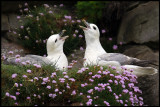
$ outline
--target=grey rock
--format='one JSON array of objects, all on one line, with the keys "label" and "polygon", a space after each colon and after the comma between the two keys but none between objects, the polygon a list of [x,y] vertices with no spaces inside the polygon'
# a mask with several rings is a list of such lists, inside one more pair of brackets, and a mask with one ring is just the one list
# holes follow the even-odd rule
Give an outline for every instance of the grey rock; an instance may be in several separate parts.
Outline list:
[{"label": "grey rock", "polygon": [[140,89],[141,91],[142,89],[142,95],[144,103],[144,105],[153,106],[159,106],[159,73],[158,73],[154,75],[149,75],[140,77],[137,79],[138,83],[139,84],[137,84]]},{"label": "grey rock", "polygon": [[[84,59],[83,60],[84,56],[85,50],[74,50],[74,51],[68,58],[68,62],[70,63],[73,61],[71,60],[76,60],[77,62],[74,66],[73,64],[73,69],[75,69],[83,67],[83,63]],[[75,56],[72,56],[73,55]]]},{"label": "grey rock", "polygon": [[125,13],[122,19],[122,21],[121,25],[119,29],[118,38],[117,42],[120,43],[118,42],[128,43],[132,41],[136,43],[143,43],[151,41],[158,41],[159,39],[159,3],[154,1],[149,2],[140,4],[134,8]]},{"label": "grey rock", "polygon": [[7,15],[2,14],[1,19],[1,23],[2,21],[1,26],[1,31],[8,31],[9,29],[9,24]]},{"label": "grey rock", "polygon": [[[153,51],[148,47],[144,45],[140,45],[136,46],[137,45],[133,46],[132,46],[126,49],[123,53],[124,54],[131,57],[137,58],[143,60],[150,60],[148,61],[154,60],[154,62],[152,63],[159,65],[159,54],[156,54],[160,52],[155,53],[154,51]],[[159,66],[149,65],[152,67],[154,67],[158,69]]]},{"label": "grey rock", "polygon": [[19,28],[20,27],[20,23],[18,23],[17,15],[13,13],[8,15],[9,19],[9,23],[10,27],[16,29],[14,28]]},{"label": "grey rock", "polygon": [[150,106],[159,106],[159,54],[158,50],[156,53],[153,51],[148,47],[144,45],[140,46],[132,46],[126,49],[123,54],[133,57],[138,58],[142,60],[155,60],[155,62],[154,63],[158,65],[158,66],[150,65],[150,66],[155,68],[158,69],[158,73],[154,74],[155,75],[150,75],[142,76],[138,78],[138,84],[139,88],[142,90],[142,96],[144,100],[144,104]]}]

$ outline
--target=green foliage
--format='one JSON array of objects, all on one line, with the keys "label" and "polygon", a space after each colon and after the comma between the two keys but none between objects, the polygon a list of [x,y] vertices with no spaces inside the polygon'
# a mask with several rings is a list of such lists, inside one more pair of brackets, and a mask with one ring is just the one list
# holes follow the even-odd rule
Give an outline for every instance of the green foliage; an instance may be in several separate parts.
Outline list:
[{"label": "green foliage", "polygon": [[[67,31],[63,34],[69,36],[68,40],[65,41],[64,47],[64,51],[66,55],[69,55],[72,51],[80,46],[80,44],[79,43],[83,41],[78,36],[82,32],[77,32],[76,35],[77,35],[76,37],[72,37],[75,32],[75,30],[79,30],[78,24],[82,22],[77,22],[78,19],[73,17],[71,18],[70,19],[65,17],[69,12],[65,9],[62,7],[57,7],[53,8],[42,5],[43,6],[37,7],[24,7],[24,10],[27,9],[29,9],[27,11],[22,11],[19,21],[21,25],[20,28],[14,29],[13,30],[14,33],[16,29],[16,34],[14,35],[17,35],[19,39],[21,44],[26,48],[33,50],[34,54],[43,55],[47,53],[46,48],[46,41],[51,35],[59,33],[64,29]],[[24,17],[24,19],[21,18]]]},{"label": "green foliage", "polygon": [[83,18],[87,18],[88,21],[94,23],[98,20],[96,19],[101,19],[102,15],[102,12],[105,7],[106,3],[108,3],[108,1],[78,1],[76,5],[77,13],[78,17]]},{"label": "green foliage", "polygon": [[[95,87],[101,87],[97,84],[103,84],[108,83],[108,80],[115,80],[115,78],[108,75],[98,73],[98,70],[102,72],[106,70],[110,71],[110,74],[119,75],[119,74],[115,72],[116,71],[109,67],[91,66],[89,66],[86,70],[85,68],[77,69],[69,69],[65,72],[58,71],[53,68],[53,67],[49,65],[45,66],[42,66],[42,68],[37,68],[34,66],[30,65],[22,66],[7,65],[1,64],[2,68],[1,72],[2,76],[1,93],[2,101],[2,105],[8,106],[6,105],[12,106],[16,104],[17,102],[19,106],[30,106],[39,105],[37,106],[44,105],[57,104],[57,102],[62,105],[66,105],[77,102],[82,103],[84,106],[88,100],[87,96],[91,96],[90,100],[91,99],[93,99],[93,101],[91,105],[100,105],[105,106],[104,101],[108,101],[110,105],[114,106],[122,106],[125,104],[121,104],[117,102],[113,94],[114,93],[118,94],[116,95],[122,94],[122,97],[119,98],[124,101],[127,100],[126,104],[131,105],[131,103],[129,100],[130,97],[128,93],[126,94],[122,92],[123,88],[122,88],[121,84],[115,85],[114,83],[110,83],[110,87],[112,88],[112,92],[108,92],[107,85],[105,90],[100,91],[94,90],[94,88]],[[12,99],[4,95],[7,91],[8,92],[12,95],[16,96],[17,99],[15,101]],[[91,77],[95,75],[101,75],[100,79],[96,77],[92,83],[89,79],[94,79]],[[130,82],[126,80],[125,81],[126,89],[133,91],[133,89],[131,89],[126,85]],[[54,98],[49,97],[49,94],[55,94],[58,95]],[[17,77],[16,78],[12,78],[12,73],[17,73]],[[47,78],[48,78],[46,84],[42,84],[44,80],[42,79]],[[89,89],[93,89],[94,91],[91,93],[87,93]],[[86,82],[88,85],[84,87],[81,86],[81,84],[85,84]],[[33,72],[30,73],[26,72],[28,68],[29,69]],[[72,95],[74,90],[76,91],[76,95]],[[46,86],[51,86],[51,89],[47,89]],[[20,92],[20,95],[15,95],[16,92]],[[83,70],[83,72],[82,73],[78,73],[79,70]],[[62,82],[61,82],[62,77],[66,81]],[[60,91],[56,92],[55,92],[56,87]],[[76,81],[70,81],[72,77]],[[57,83],[51,83],[54,79]],[[15,86],[14,83],[18,83],[18,87]],[[135,92],[134,94],[138,96],[140,94]],[[67,84],[71,87],[70,88],[66,88]],[[54,75],[51,73],[55,73],[57,75],[52,76],[50,75]],[[40,94],[41,98],[36,97]],[[25,78],[22,76],[24,75],[28,76]],[[64,77],[64,76],[68,75],[68,78]],[[25,98],[30,97],[30,100]],[[38,80],[34,78],[37,76]],[[24,84],[21,87],[20,84]],[[59,92],[63,92],[60,95]],[[84,93],[81,96],[80,93]],[[92,72],[92,74],[88,73]],[[98,96],[98,98],[94,97]],[[36,94],[36,96],[33,95]],[[116,80],[119,81],[121,80]]]}]

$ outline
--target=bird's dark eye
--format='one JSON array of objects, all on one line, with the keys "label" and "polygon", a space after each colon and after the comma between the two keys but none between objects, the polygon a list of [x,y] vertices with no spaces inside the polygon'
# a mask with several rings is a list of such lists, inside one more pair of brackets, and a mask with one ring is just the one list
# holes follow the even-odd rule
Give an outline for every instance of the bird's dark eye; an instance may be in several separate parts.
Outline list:
[{"label": "bird's dark eye", "polygon": [[93,29],[96,30],[96,27],[93,26]]},{"label": "bird's dark eye", "polygon": [[55,41],[56,44],[57,40],[57,38]]}]

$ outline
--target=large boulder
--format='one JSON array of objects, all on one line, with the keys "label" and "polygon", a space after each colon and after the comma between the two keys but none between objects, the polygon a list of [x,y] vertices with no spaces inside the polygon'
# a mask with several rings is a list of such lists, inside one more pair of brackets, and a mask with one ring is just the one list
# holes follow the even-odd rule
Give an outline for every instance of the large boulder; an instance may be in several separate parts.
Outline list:
[{"label": "large boulder", "polygon": [[135,5],[131,5],[124,15],[122,19],[121,25],[119,29],[118,38],[117,42],[123,42],[125,44],[130,42],[141,43],[139,44],[151,41],[159,41],[159,2],[153,1],[149,1],[151,2],[139,3],[138,1],[137,5],[135,2]]},{"label": "large boulder", "polygon": [[159,73],[155,73],[157,74],[151,75],[142,76],[137,79],[138,83],[138,85],[137,83],[138,87],[142,90],[142,96],[144,101],[144,105],[153,106],[159,106]]},{"label": "large boulder", "polygon": [[2,14],[1,19],[1,23],[2,21],[1,26],[1,31],[8,31],[9,30],[9,26],[8,17],[7,15]]},{"label": "large boulder", "polygon": [[[128,56],[137,58],[143,60],[150,60],[148,61],[154,60],[154,62],[152,63],[159,65],[159,54],[158,53],[160,52],[156,51],[158,52],[155,52],[147,46],[143,45],[137,45],[139,46],[135,45],[133,46],[129,46],[128,48],[124,49],[126,50],[122,53]],[[158,66],[151,65],[151,67],[154,67],[158,69]]]},{"label": "large boulder", "polygon": [[[159,106],[159,70],[159,66],[152,65],[148,65],[155,68],[158,70],[158,72],[152,75],[148,75],[139,77],[138,80],[138,85],[140,89],[141,89],[143,93],[142,92],[142,96],[144,99],[144,104],[150,106]],[[143,60],[155,60],[155,64],[159,65],[159,51],[155,52],[148,47],[144,45],[140,45],[136,46],[137,45],[133,46],[129,46],[128,49],[127,47],[123,54],[127,55],[128,56],[137,58]]]}]

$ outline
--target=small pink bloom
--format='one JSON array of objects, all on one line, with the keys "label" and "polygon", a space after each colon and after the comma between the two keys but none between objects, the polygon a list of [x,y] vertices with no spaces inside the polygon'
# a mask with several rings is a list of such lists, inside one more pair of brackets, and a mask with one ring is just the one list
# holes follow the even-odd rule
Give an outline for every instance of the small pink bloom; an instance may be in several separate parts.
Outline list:
[{"label": "small pink bloom", "polygon": [[112,38],[110,36],[109,40],[112,41]]},{"label": "small pink bloom", "polygon": [[105,33],[106,32],[104,28],[102,31],[102,33]]},{"label": "small pink bloom", "polygon": [[18,87],[18,83],[15,83],[14,86],[17,87]]},{"label": "small pink bloom", "polygon": [[17,74],[12,74],[12,78],[16,78]]},{"label": "small pink bloom", "polygon": [[113,49],[116,50],[118,49],[118,46],[117,45],[113,45]]},{"label": "small pink bloom", "polygon": [[7,91],[5,95],[9,97],[10,95]]}]

